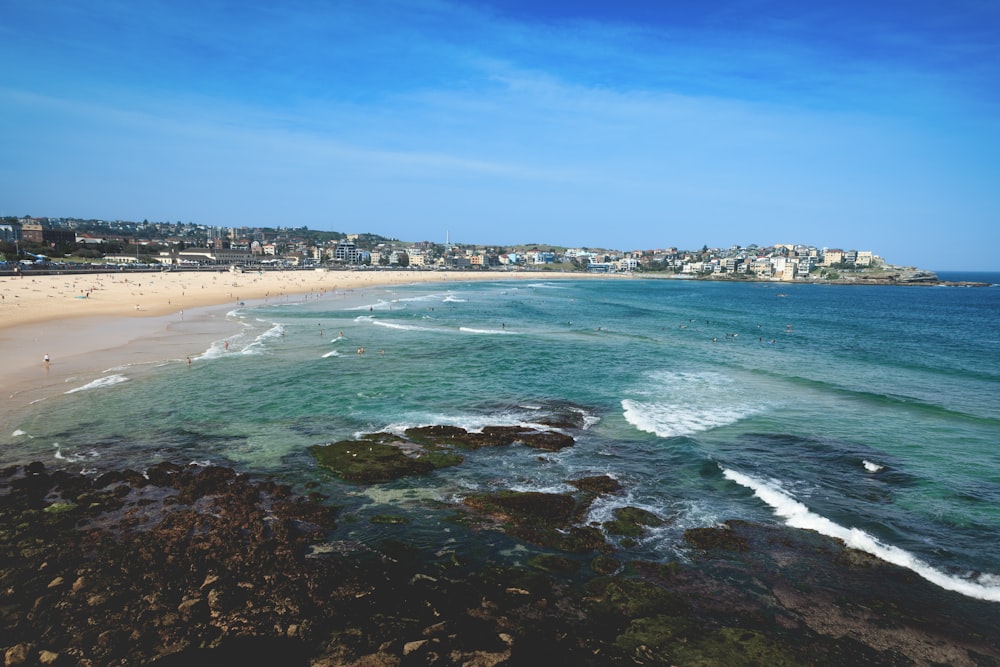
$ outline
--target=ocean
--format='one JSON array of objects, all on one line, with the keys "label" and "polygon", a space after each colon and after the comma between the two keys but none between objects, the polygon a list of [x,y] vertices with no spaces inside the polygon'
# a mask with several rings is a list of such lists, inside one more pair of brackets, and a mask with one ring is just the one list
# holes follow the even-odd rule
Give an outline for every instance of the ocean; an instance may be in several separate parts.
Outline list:
[{"label": "ocean", "polygon": [[[103,375],[70,382],[65,393],[42,401],[12,432],[0,434],[0,465],[41,461],[48,467],[96,474],[125,466],[140,470],[158,461],[227,465],[301,486],[309,481],[344,509],[340,538],[366,542],[391,529],[363,519],[386,513],[408,516],[410,538],[434,553],[469,547],[496,558],[523,559],[525,548],[500,535],[473,534],[443,519],[470,492],[505,489],[567,492],[569,479],[604,473],[618,479],[625,491],[597,500],[587,521],[609,521],[616,507],[632,505],[653,511],[668,522],[621,549],[630,557],[666,561],[689,559],[683,530],[738,519],[813,529],[909,569],[939,586],[972,597],[1000,603],[1000,357],[1000,274],[941,274],[943,280],[986,280],[993,288],[846,286],[644,279],[501,281],[448,282],[329,293],[287,303],[240,308],[229,314],[243,330],[183,360],[108,369]],[[345,484],[317,466],[307,450],[313,445],[420,425],[445,424],[473,428],[551,421],[553,414],[574,422],[575,445],[553,454],[517,445],[466,452],[464,464],[374,487]]]}]

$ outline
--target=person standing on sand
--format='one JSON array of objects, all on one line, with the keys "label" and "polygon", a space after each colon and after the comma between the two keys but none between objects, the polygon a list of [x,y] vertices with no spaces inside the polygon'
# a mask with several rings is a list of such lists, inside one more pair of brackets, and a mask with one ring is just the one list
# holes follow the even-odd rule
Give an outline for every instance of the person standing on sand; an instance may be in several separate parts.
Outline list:
[{"label": "person standing on sand", "polygon": [[43,360],[44,363],[46,367],[48,367],[50,363],[50,358],[48,354],[45,354]]}]

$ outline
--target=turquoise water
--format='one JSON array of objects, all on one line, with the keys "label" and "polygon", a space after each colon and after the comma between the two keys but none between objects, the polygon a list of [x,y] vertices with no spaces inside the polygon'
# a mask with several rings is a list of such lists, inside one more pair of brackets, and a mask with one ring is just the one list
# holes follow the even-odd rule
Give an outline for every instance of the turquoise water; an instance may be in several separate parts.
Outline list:
[{"label": "turquoise water", "polygon": [[[244,323],[243,334],[214,344],[188,365],[117,369],[69,394],[48,400],[12,434],[0,436],[0,463],[43,460],[48,466],[95,472],[124,465],[140,468],[160,460],[224,463],[297,482],[317,478],[358,516],[391,511],[414,515],[413,534],[434,544],[437,523],[424,518],[452,506],[469,491],[505,488],[568,491],[566,480],[587,474],[610,474],[623,482],[625,494],[596,503],[589,520],[604,521],[621,504],[645,507],[671,520],[628,551],[641,558],[684,559],[683,529],[736,518],[813,528],[912,569],[938,585],[979,598],[1000,601],[1000,309],[1000,288],[835,286],[648,280],[537,281],[533,283],[471,282],[370,289],[363,295],[332,294],[291,305],[245,308],[230,315]],[[465,464],[424,477],[368,488],[343,485],[314,466],[307,447],[364,433],[427,424],[453,424],[472,429],[487,425],[527,423],[553,413],[577,419],[576,445],[555,455],[519,446],[468,453]],[[358,521],[350,535],[367,540],[377,529]]]}]

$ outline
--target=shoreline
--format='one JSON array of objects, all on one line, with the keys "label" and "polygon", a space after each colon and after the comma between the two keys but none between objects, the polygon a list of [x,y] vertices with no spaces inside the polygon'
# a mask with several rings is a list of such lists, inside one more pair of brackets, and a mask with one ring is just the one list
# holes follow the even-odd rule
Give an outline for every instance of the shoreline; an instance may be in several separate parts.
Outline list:
[{"label": "shoreline", "polygon": [[0,376],[0,395],[6,399],[0,429],[14,429],[20,417],[36,408],[38,403],[105,375],[109,370],[128,365],[166,364],[202,354],[211,343],[240,331],[240,325],[226,316],[233,309],[336,294],[396,285],[503,280],[552,280],[610,278],[604,275],[518,271],[507,272],[353,271],[273,271],[242,273],[215,270],[192,272],[72,274],[0,278],[0,358],[5,359],[7,372]]},{"label": "shoreline", "polygon": [[225,270],[199,271],[30,275],[0,278],[0,341],[10,328],[22,325],[88,317],[105,317],[136,318],[167,315],[207,306],[238,305],[242,302],[292,297],[311,293],[405,284],[511,280],[622,278],[614,275],[540,271],[452,272],[413,270],[373,271],[332,271],[306,270],[236,272]]},{"label": "shoreline", "polygon": [[[579,272],[521,271],[333,270],[279,270],[244,272],[215,269],[198,271],[126,272],[0,276],[0,354],[7,363],[7,373],[0,377],[0,396],[6,396],[6,411],[0,421],[0,429],[6,428],[40,401],[65,392],[70,381],[92,381],[115,368],[128,365],[165,364],[202,354],[210,344],[239,331],[239,325],[225,316],[234,308],[341,293],[356,293],[362,289],[428,283],[522,280],[613,280],[630,279],[685,280],[676,276],[660,274],[603,274]],[[713,282],[725,281],[763,283],[779,286],[803,284],[928,286],[933,285],[974,286],[966,283],[886,283],[872,280],[792,282],[708,277],[686,279]]]}]

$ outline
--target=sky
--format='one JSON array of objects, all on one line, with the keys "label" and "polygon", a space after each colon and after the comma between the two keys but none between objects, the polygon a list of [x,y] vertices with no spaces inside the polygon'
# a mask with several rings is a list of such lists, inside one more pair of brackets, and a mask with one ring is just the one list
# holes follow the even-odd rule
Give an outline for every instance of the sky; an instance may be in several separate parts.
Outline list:
[{"label": "sky", "polygon": [[281,3],[252,0],[0,0],[0,215],[190,222],[216,226],[306,227],[352,233],[371,232],[404,240],[499,245],[528,243],[627,250],[788,243],[873,251],[892,263],[936,270],[1000,270],[1000,3],[993,0],[878,0],[805,3],[795,0],[720,0],[709,2],[561,0],[285,0]]}]

